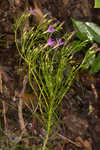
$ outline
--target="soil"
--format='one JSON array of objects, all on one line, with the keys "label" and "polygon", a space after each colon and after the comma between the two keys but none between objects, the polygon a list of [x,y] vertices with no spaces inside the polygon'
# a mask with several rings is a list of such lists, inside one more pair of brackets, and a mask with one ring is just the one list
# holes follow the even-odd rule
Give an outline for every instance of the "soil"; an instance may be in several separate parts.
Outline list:
[{"label": "soil", "polygon": [[[28,142],[28,146],[30,146],[32,150],[35,149],[42,144],[40,138],[44,139],[45,133],[41,125],[45,126],[41,119],[40,123],[34,116],[31,118],[29,117],[30,113],[30,108],[23,108],[23,114],[25,118],[25,124],[27,129],[26,134],[32,136],[38,136],[39,138],[38,140],[34,139],[26,140],[20,135],[21,128],[18,116],[18,102],[16,94],[21,93],[23,88],[23,82],[25,78],[25,74],[27,73],[27,68],[23,63],[23,67],[19,65],[19,55],[15,45],[14,36],[14,30],[13,25],[16,19],[26,8],[31,6],[33,8],[38,7],[41,16],[47,12],[61,22],[65,21],[64,28],[65,30],[72,31],[73,29],[71,18],[75,18],[79,20],[86,21],[92,21],[100,25],[100,9],[93,9],[94,4],[94,0],[34,0],[0,0],[0,34],[2,34],[3,41],[1,46],[0,44],[0,115],[0,125],[3,131],[0,134],[0,149],[6,149],[3,145],[7,146],[9,150],[10,149],[14,149],[14,142],[20,145]],[[91,76],[89,75],[88,70],[87,72],[83,72],[78,75],[78,79],[64,98],[62,106],[62,110],[60,113],[60,118],[59,125],[57,125],[57,129],[53,128],[52,131],[58,133],[50,140],[49,145],[51,144],[52,149],[56,150],[99,150],[100,144],[100,96],[99,92],[100,88],[100,73],[95,74],[97,75]],[[35,99],[31,94],[24,93],[23,99],[31,97]],[[38,23],[39,19],[35,17],[34,21]],[[18,149],[23,150],[23,146]],[[9,144],[7,140],[11,142]]]}]

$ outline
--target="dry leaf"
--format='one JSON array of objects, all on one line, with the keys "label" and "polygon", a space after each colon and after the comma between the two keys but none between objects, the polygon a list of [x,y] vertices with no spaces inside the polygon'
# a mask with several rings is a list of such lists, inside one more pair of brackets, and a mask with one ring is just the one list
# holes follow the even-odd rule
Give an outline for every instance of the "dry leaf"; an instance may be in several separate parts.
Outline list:
[{"label": "dry leaf", "polygon": [[90,142],[86,140],[85,140],[83,144],[84,144],[85,149],[83,150],[92,150],[92,146]]},{"label": "dry leaf", "polygon": [[83,150],[92,150],[92,145],[89,141],[85,140],[84,141],[81,137],[77,137],[76,140],[77,143],[81,145],[81,147],[85,147],[84,148]]},{"label": "dry leaf", "polygon": [[67,5],[69,1],[70,0],[63,0],[64,5]]}]

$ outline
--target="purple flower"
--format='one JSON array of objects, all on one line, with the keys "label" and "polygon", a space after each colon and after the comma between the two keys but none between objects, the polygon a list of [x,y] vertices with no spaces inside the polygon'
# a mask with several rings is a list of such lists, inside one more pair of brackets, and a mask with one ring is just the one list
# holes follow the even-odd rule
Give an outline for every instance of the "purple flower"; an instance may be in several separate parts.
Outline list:
[{"label": "purple flower", "polygon": [[51,33],[55,32],[55,30],[50,24],[47,31],[47,32]]},{"label": "purple flower", "polygon": [[79,32],[77,31],[79,30],[75,30],[75,33]]},{"label": "purple flower", "polygon": [[56,47],[58,47],[64,44],[64,42],[62,42],[62,39],[57,39],[57,42]]},{"label": "purple flower", "polygon": [[50,46],[53,47],[54,45],[54,40],[53,42],[52,38],[49,38],[47,43],[46,46]]},{"label": "purple flower", "polygon": [[36,9],[32,9],[30,6],[30,10],[29,8],[28,13],[30,13],[32,15],[36,15]]}]

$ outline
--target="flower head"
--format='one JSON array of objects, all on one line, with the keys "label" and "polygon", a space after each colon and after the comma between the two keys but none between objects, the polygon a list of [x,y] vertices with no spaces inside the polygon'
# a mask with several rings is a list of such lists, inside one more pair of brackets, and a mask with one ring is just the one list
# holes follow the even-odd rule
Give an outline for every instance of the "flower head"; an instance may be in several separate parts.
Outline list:
[{"label": "flower head", "polygon": [[77,31],[79,30],[75,30],[75,33],[79,32]]},{"label": "flower head", "polygon": [[49,38],[47,43],[46,46],[50,46],[53,47],[54,45],[54,40],[53,42],[52,38]]},{"label": "flower head", "polygon": [[47,32],[51,33],[55,32],[55,30],[50,24],[47,31]]},{"label": "flower head", "polygon": [[28,13],[30,13],[32,15],[36,15],[36,9],[32,9],[30,6],[30,10],[29,8]]},{"label": "flower head", "polygon": [[56,47],[58,47],[64,44],[64,42],[62,42],[62,39],[57,39],[57,42]]}]

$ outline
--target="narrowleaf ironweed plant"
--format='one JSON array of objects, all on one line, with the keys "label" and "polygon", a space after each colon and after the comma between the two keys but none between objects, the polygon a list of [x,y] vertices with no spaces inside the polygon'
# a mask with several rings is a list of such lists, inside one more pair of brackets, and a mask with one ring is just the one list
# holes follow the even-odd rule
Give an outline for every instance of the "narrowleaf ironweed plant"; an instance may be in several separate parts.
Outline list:
[{"label": "narrowleaf ironweed plant", "polygon": [[[39,108],[41,114],[41,118],[43,119],[46,124],[45,131],[46,129],[46,137],[43,144],[42,150],[45,150],[46,148],[50,133],[50,130],[54,123],[56,117],[56,113],[57,109],[63,98],[70,88],[75,77],[79,69],[79,68],[75,63],[73,60],[73,54],[75,50],[85,46],[87,42],[78,42],[78,45],[70,44],[66,45],[67,41],[71,39],[74,32],[74,31],[68,35],[67,33],[63,34],[60,35],[62,28],[62,24],[60,24],[54,23],[53,19],[48,20],[46,15],[43,17],[39,25],[31,27],[30,29],[24,30],[25,20],[29,18],[31,14],[29,13],[24,13],[21,17],[17,19],[15,25],[14,24],[15,34],[15,40],[18,51],[21,57],[26,63],[28,67],[28,76],[29,82],[36,95],[38,96],[38,100]],[[33,79],[35,80],[37,84],[39,89],[39,94],[34,88],[33,83]]]}]

